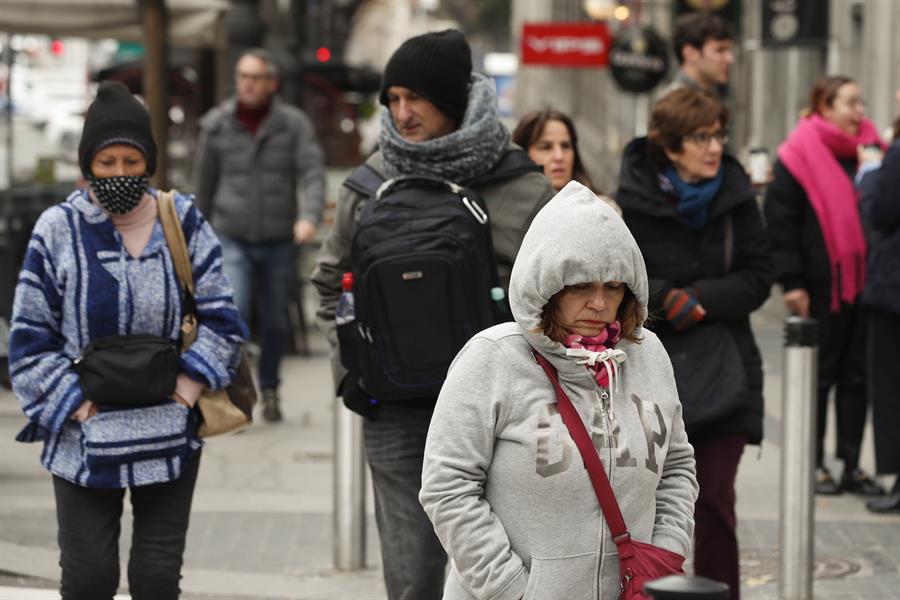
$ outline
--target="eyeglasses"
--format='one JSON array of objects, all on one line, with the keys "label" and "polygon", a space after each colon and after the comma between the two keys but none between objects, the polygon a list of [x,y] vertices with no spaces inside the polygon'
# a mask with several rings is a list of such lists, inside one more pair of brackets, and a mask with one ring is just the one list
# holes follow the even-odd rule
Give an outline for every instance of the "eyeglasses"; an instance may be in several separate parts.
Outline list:
[{"label": "eyeglasses", "polygon": [[723,146],[729,141],[729,132],[723,128],[712,132],[702,131],[694,132],[683,136],[683,140],[692,141],[696,146],[707,147],[712,139],[714,138]]},{"label": "eyeglasses", "polygon": [[235,74],[236,79],[241,80],[250,80],[254,82],[270,79],[271,75],[268,73],[250,73],[237,71]]}]

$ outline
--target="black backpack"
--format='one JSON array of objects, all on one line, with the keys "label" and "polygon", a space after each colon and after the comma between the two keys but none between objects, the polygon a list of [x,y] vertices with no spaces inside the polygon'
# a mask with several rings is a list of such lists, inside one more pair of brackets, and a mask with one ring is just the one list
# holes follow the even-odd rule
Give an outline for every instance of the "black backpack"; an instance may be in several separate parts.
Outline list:
[{"label": "black backpack", "polygon": [[[401,177],[388,180],[365,164],[347,178],[345,186],[368,197],[352,241],[351,258],[356,321],[338,327],[342,363],[353,374],[357,375],[363,388],[379,401],[437,397],[454,356],[475,333],[510,318],[505,299],[492,298],[492,289],[500,288],[486,203],[473,189],[428,176]],[[538,169],[522,152],[508,154],[488,175],[501,179]]]}]

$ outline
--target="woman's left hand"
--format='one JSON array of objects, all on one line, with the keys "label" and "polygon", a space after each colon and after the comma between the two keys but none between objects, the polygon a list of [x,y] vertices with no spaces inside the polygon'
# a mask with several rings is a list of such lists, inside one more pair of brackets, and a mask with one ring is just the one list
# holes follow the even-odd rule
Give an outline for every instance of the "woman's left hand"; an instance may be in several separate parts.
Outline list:
[{"label": "woman's left hand", "polygon": [[98,409],[96,404],[89,400],[85,400],[73,414],[71,418],[79,422],[84,422],[98,413]]}]

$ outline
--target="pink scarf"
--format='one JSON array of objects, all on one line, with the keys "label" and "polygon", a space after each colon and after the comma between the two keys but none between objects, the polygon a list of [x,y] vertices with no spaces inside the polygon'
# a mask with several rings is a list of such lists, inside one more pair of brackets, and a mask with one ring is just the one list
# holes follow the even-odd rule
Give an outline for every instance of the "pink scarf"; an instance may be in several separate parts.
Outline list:
[{"label": "pink scarf", "polygon": [[[613,349],[621,337],[621,325],[618,320],[609,325],[596,336],[590,337],[572,334],[567,337],[564,344],[567,348],[582,349],[597,353]],[[597,361],[593,364],[589,364],[588,368],[593,371],[596,382],[602,387],[607,388],[610,382],[606,365],[601,361]]]},{"label": "pink scarf", "polygon": [[871,121],[864,119],[856,136],[850,136],[817,114],[801,119],[778,153],[780,160],[800,184],[806,193],[818,219],[831,266],[832,289],[830,310],[839,312],[841,302],[852,303],[862,291],[865,281],[866,244],[857,205],[858,197],[851,180],[838,162],[838,158],[856,157],[858,144],[881,143],[877,131]]}]

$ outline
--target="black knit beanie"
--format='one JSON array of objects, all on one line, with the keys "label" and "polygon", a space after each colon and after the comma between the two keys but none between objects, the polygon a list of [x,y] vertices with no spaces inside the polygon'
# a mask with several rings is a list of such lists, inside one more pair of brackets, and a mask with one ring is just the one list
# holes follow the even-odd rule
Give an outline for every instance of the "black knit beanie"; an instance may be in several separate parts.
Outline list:
[{"label": "black knit beanie", "polygon": [[423,34],[406,40],[394,53],[389,60],[383,73],[380,100],[383,105],[388,106],[387,89],[393,85],[407,88],[427,99],[445,114],[460,122],[467,106],[469,82],[472,70],[471,50],[465,37],[459,30],[449,29],[442,31]]},{"label": "black knit beanie", "polygon": [[90,165],[97,152],[107,146],[118,143],[127,144],[135,147],[143,153],[147,163],[147,175],[155,173],[157,149],[153,137],[150,116],[148,112],[123,83],[116,81],[105,81],[100,84],[96,96],[87,111],[78,151],[79,164],[83,175],[88,178],[91,174]]}]

